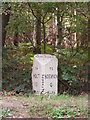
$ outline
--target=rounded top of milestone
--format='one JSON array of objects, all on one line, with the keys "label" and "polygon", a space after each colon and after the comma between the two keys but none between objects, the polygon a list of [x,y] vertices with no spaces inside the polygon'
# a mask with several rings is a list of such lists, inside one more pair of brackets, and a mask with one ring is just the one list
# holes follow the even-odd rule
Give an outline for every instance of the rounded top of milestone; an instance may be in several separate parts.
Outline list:
[{"label": "rounded top of milestone", "polygon": [[54,60],[52,59],[57,60],[56,56],[47,54],[37,54],[33,56],[35,57],[33,58],[37,59],[40,63],[46,64],[48,62]]},{"label": "rounded top of milestone", "polygon": [[42,58],[55,58],[55,56],[54,55],[44,54],[37,54],[33,57]]}]

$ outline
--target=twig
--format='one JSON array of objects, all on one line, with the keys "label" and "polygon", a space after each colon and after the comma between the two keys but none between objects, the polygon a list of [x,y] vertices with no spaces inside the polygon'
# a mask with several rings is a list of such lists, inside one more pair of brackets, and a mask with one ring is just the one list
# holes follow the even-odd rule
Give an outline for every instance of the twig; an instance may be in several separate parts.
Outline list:
[{"label": "twig", "polygon": [[52,17],[51,15],[50,18],[46,21],[43,23],[46,24]]}]

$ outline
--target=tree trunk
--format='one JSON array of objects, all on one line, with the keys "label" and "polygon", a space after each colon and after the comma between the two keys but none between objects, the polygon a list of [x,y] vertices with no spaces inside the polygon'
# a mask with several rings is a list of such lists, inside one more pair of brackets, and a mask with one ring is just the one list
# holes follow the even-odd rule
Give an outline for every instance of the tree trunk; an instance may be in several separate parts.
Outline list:
[{"label": "tree trunk", "polygon": [[43,23],[43,36],[44,48],[44,55],[46,52],[46,41],[45,37],[46,37],[45,33],[45,29],[44,20]]},{"label": "tree trunk", "polygon": [[[90,17],[88,17],[88,41],[90,41]],[[88,12],[90,9],[90,1],[88,4]]]},{"label": "tree trunk", "polygon": [[18,46],[18,32],[16,32],[14,38],[14,45],[17,46]]},{"label": "tree trunk", "polygon": [[[37,12],[37,19],[36,19],[36,53],[40,54],[41,53],[41,15],[39,13],[41,13],[41,10],[39,9],[39,11]],[[39,12],[39,13],[38,12]]]},{"label": "tree trunk", "polygon": [[2,15],[2,44],[4,47],[6,35],[6,30],[5,29],[8,24],[10,16],[11,15],[7,13],[6,16],[3,12]]},{"label": "tree trunk", "polygon": [[57,46],[61,46],[62,38],[62,16],[60,16],[60,11],[58,6],[57,15],[57,24],[58,30],[58,34],[57,39],[58,37],[58,42]]},{"label": "tree trunk", "polygon": [[33,52],[36,53],[36,18],[33,26],[34,30],[33,31],[33,44],[34,48]]}]

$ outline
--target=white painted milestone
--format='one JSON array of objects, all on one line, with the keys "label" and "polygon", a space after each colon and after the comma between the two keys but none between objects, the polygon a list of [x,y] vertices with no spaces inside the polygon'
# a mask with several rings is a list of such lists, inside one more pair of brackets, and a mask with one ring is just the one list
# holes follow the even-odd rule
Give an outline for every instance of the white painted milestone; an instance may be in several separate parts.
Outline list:
[{"label": "white painted milestone", "polygon": [[32,85],[33,89],[36,93],[37,94],[53,94],[57,95],[58,87],[58,73],[57,69],[58,65],[58,61],[56,57],[57,56],[45,54],[36,54],[33,59],[33,63],[32,78]]}]

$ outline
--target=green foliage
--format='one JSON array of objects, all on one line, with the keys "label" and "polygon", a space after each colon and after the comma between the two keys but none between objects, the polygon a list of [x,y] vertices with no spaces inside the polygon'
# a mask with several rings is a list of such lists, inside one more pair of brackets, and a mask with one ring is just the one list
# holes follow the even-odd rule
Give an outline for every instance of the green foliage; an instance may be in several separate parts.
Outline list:
[{"label": "green foliage", "polygon": [[[31,32],[33,31],[33,27],[32,26],[33,24],[34,21],[32,15],[31,17],[31,12],[29,11],[27,3],[23,4],[24,3],[10,3],[6,4],[3,4],[3,11],[7,11],[8,6],[10,6],[11,10],[9,12],[11,15],[9,21],[9,22],[6,28],[8,35],[13,36],[14,36],[17,31],[19,33],[17,34],[21,36],[23,33],[28,33],[28,31]],[[31,30],[31,26],[32,28]]]},{"label": "green foliage", "polygon": [[[8,2],[10,3],[3,3],[3,12],[7,14],[8,13],[10,13],[10,19],[8,24],[6,28],[7,34],[8,37],[9,35],[12,39],[12,35],[14,38],[17,32],[18,36],[18,39],[19,45],[16,49],[13,45],[11,48],[7,49],[7,48],[3,49],[3,86],[5,89],[14,88],[15,91],[25,91],[27,87],[28,88],[31,87],[31,74],[33,58],[34,55],[33,52],[34,47],[32,37],[36,31],[36,19],[39,14],[41,17],[41,24],[44,20],[45,23],[50,23],[45,25],[46,30],[45,33],[50,30],[51,32],[51,21],[49,22],[45,22],[48,21],[50,17],[51,19],[52,17],[54,30],[58,27],[58,23],[56,27],[55,23],[56,19],[55,19],[57,15],[63,18],[60,22],[62,21],[62,31],[63,29],[65,30],[61,32],[63,37],[64,35],[67,40],[65,41],[68,42],[69,48],[66,48],[62,45],[57,48],[57,45],[55,49],[56,51],[56,55],[58,59],[59,65],[58,70],[59,74],[60,86],[61,84],[63,89],[65,86],[66,90],[70,88],[75,89],[80,88],[80,86],[83,86],[83,81],[82,76],[86,81],[86,74],[84,69],[82,68],[86,67],[86,65],[88,61],[88,50],[84,49],[87,47],[87,42],[86,44],[87,39],[88,27],[88,8],[87,10],[88,3],[43,3],[45,2],[37,3],[33,3],[35,2],[29,3],[12,3]],[[53,51],[52,47],[50,45],[46,45],[46,54],[54,54]],[[69,45],[73,42],[74,39],[72,35],[73,33],[77,33],[76,40],[77,48],[74,48],[73,45]],[[20,43],[20,41],[25,41],[28,39],[25,38],[31,38],[29,39],[28,40],[32,40],[31,42],[27,43]],[[42,24],[41,27],[41,41],[43,41],[43,33]],[[41,52],[43,55],[44,44],[41,43]],[[8,40],[5,42],[13,43],[14,39],[13,38],[12,42]],[[52,36],[54,32],[58,32],[58,30],[52,32]],[[76,9],[76,15],[73,14]],[[47,38],[50,36],[45,36],[45,40]],[[61,83],[61,80],[64,84],[64,87]],[[62,46],[65,49],[61,49]],[[61,44],[64,40],[62,39]],[[32,12],[33,9],[34,15]],[[57,14],[58,9],[59,13]],[[40,9],[40,14],[39,12]],[[79,37],[77,36],[80,35]],[[53,40],[52,43],[53,45]],[[1,87],[1,82],[0,85]]]},{"label": "green foliage", "polygon": [[[83,52],[83,51],[81,48],[77,53],[77,49],[74,49],[72,53],[72,51],[69,47],[68,49],[58,49],[56,55],[58,59],[59,64],[58,68],[60,84],[59,88],[60,86],[63,90],[65,86],[65,89],[67,89],[71,92],[69,93],[74,92],[76,95],[76,90],[78,94],[79,91],[80,93],[80,89],[83,85],[84,87],[84,82],[82,81],[83,77],[85,77],[84,80],[85,78],[87,82],[87,75],[83,72],[87,71],[85,70],[84,69],[85,64],[87,64],[88,56],[87,51]],[[64,87],[63,86],[64,84]]]},{"label": "green foliage", "polygon": [[80,112],[75,110],[71,108],[67,108],[59,107],[55,109],[54,109],[51,111],[50,111],[49,115],[53,118],[57,118],[55,119],[60,118],[75,118],[77,116],[75,115],[80,115]]},{"label": "green foliage", "polygon": [[[31,105],[30,106],[29,113],[31,117],[35,116],[39,117],[43,117],[46,116],[46,117],[58,119],[59,118],[73,118],[71,119],[78,117],[82,117],[83,115],[87,116],[88,111],[87,108],[88,104],[86,103],[88,98],[87,94],[86,97],[82,95],[83,96],[72,96],[68,94],[60,94],[62,95],[54,96],[44,96],[40,95],[40,96],[33,95],[26,99],[28,99],[28,103],[30,100],[33,101]],[[42,98],[43,96],[43,100]]]},{"label": "green foliage", "polygon": [[20,59],[21,61],[24,60],[26,64],[27,63],[28,63],[32,64],[34,55],[33,52],[33,47],[30,42],[26,43],[21,43],[19,46],[18,51],[19,49],[19,54],[21,54],[21,55],[26,57],[21,57]]},{"label": "green foliage", "polygon": [[81,74],[80,73],[80,70],[77,68],[72,67],[74,66],[66,65],[60,65],[61,75],[61,79],[66,82],[67,82],[68,85],[71,86],[72,89],[74,89],[78,87],[79,86],[80,88],[79,84],[80,86],[79,80],[78,82],[77,75]]},{"label": "green foliage", "polygon": [[2,117],[7,117],[12,116],[12,111],[6,108],[3,110],[2,111]]},{"label": "green foliage", "polygon": [[11,90],[18,91],[27,92],[28,90],[30,91],[32,86],[31,77],[31,68],[32,70],[31,66],[32,62],[31,57],[32,59],[32,54],[29,54],[27,51],[26,54],[24,50],[26,49],[22,49],[22,53],[21,51],[21,47],[20,49],[16,48],[10,48],[12,49],[8,48],[10,49],[3,49],[3,66],[2,71],[3,75],[2,79],[3,77],[2,84],[2,88],[7,90]]},{"label": "green foliage", "polygon": [[[46,54],[52,54],[53,52],[52,48],[48,45],[46,45]],[[41,52],[43,55],[44,44],[42,44],[41,47]]]},{"label": "green foliage", "polygon": [[78,65],[79,67],[84,65],[84,63],[88,62],[88,47],[85,51],[81,48],[80,47],[78,51],[77,52],[77,48],[73,48],[73,52],[71,48],[65,49],[58,48],[56,54],[57,58],[59,58],[62,62],[68,64],[66,63],[70,64],[74,64],[72,65],[77,67]]}]

